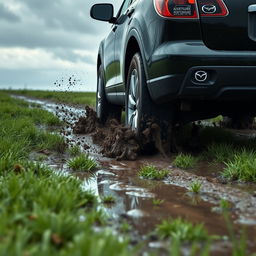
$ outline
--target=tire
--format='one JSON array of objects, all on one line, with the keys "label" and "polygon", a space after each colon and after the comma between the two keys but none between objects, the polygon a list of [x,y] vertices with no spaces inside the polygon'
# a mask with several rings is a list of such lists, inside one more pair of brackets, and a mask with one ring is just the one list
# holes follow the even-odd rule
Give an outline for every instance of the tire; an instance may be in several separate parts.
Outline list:
[{"label": "tire", "polygon": [[127,77],[126,94],[125,110],[126,114],[126,125],[134,130],[137,136],[141,136],[143,131],[146,127],[147,120],[152,116],[152,107],[153,103],[150,97],[147,87],[146,83],[146,79],[143,65],[141,57],[139,53],[136,53],[133,57],[131,61]]},{"label": "tire", "polygon": [[176,107],[172,103],[157,105],[151,98],[148,90],[146,81],[146,77],[142,60],[140,53],[136,53],[133,57],[131,61],[127,77],[126,92],[125,113],[126,111],[126,125],[132,128],[135,132],[138,137],[144,136],[143,131],[148,128],[148,125],[153,122],[158,124],[161,130],[161,139],[165,141],[169,137],[168,131],[171,126],[175,124],[175,114],[178,114]]},{"label": "tire", "polygon": [[121,114],[122,108],[119,106],[110,103],[107,99],[105,92],[105,87],[103,67],[101,66],[100,65],[98,72],[97,86],[96,105],[96,110],[97,116],[100,121],[100,122],[104,124],[108,119],[117,119],[120,123],[121,118]]}]

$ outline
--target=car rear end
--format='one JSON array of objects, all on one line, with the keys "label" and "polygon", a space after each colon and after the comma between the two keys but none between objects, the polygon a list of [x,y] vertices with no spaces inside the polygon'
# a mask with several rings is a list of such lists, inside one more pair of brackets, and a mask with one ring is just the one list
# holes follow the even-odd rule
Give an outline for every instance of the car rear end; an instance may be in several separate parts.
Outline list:
[{"label": "car rear end", "polygon": [[159,40],[152,57],[152,62],[149,69],[149,76],[148,85],[152,98],[159,102],[164,102],[176,99],[185,100],[216,101],[225,102],[229,101],[236,102],[241,101],[250,102],[254,102],[256,98],[256,8],[255,1],[251,0],[236,1],[232,0],[154,0],[155,9],[159,17],[159,23],[164,24],[163,28],[159,33]]}]

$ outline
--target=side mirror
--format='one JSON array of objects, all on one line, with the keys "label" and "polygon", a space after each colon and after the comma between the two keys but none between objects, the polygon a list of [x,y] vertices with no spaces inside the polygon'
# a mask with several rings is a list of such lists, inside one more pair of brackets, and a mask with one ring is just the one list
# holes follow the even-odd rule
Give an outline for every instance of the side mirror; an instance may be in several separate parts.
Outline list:
[{"label": "side mirror", "polygon": [[113,16],[114,12],[114,8],[112,4],[96,4],[92,6],[90,13],[91,17],[94,19],[102,21],[106,21],[112,23],[114,22],[115,18]]}]

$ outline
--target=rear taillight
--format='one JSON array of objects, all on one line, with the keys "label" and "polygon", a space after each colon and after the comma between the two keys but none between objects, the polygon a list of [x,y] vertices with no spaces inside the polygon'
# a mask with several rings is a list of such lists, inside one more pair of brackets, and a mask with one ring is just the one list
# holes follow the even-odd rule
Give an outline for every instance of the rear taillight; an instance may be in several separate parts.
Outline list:
[{"label": "rear taillight", "polygon": [[199,17],[198,15],[198,11],[199,9],[200,16],[224,16],[228,15],[228,10],[223,0],[154,0],[155,4],[155,7],[159,15],[164,16],[162,17],[177,18],[190,18],[194,19]]},{"label": "rear taillight", "polygon": [[200,16],[225,16],[229,13],[227,8],[223,0],[197,0],[198,4],[199,12],[200,12]]},{"label": "rear taillight", "polygon": [[177,18],[198,18],[197,9],[195,0],[155,0],[155,6],[157,11],[160,15],[164,17]]}]

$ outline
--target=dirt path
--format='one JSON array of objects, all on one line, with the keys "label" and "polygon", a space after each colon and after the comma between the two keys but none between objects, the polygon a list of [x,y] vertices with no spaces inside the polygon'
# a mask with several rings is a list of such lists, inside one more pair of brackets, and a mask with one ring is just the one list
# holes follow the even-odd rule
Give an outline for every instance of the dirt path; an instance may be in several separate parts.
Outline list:
[{"label": "dirt path", "polygon": [[[93,143],[93,139],[91,135],[73,134],[73,126],[80,118],[85,116],[86,111],[83,109],[65,105],[60,105],[50,102],[18,97],[31,103],[35,103],[40,105],[45,109],[58,115],[60,119],[65,121],[67,125],[61,132],[70,144],[79,145],[83,151],[89,153],[101,163],[102,169],[89,179],[87,179],[81,174],[78,176],[85,179],[84,185],[86,189],[90,189],[101,197],[111,195],[116,198],[116,203],[103,210],[113,219],[116,220],[115,225],[125,220],[135,227],[133,234],[135,241],[142,238],[147,240],[149,248],[161,248],[166,246],[165,244],[155,241],[153,237],[144,237],[163,219],[181,217],[189,220],[195,223],[204,223],[210,234],[219,235],[227,235],[226,226],[218,207],[220,200],[225,199],[232,203],[232,208],[230,212],[236,230],[240,230],[245,226],[249,234],[249,241],[251,249],[255,249],[256,225],[256,196],[254,192],[247,192],[245,188],[240,189],[239,186],[234,186],[220,183],[217,179],[200,170],[199,175],[182,170],[173,168],[169,159],[164,158],[160,155],[140,157],[135,161],[118,161],[105,157],[101,154],[102,148]],[[139,178],[137,173],[140,167],[146,164],[151,164],[161,168],[165,168],[170,170],[170,175],[165,181],[150,181]],[[229,255],[230,243],[223,241],[214,244],[213,255]],[[192,181],[199,180],[202,184],[202,190],[200,194],[196,196],[187,192]],[[64,159],[57,159],[53,157],[49,160],[49,164],[56,169],[67,171]],[[157,207],[153,205],[153,198],[163,200],[163,203]]]}]

